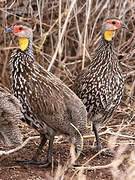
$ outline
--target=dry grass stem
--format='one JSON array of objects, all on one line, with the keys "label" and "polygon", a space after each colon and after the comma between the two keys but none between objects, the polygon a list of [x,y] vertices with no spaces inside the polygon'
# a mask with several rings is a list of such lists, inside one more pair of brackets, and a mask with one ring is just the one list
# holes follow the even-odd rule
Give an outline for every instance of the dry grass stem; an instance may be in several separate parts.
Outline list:
[{"label": "dry grass stem", "polygon": [[55,52],[50,63],[49,68],[48,66],[48,70],[49,72],[54,62],[58,52],[61,42],[62,39],[66,29],[68,22],[68,21],[70,17],[70,15],[74,6],[74,5],[76,2],[76,0],[73,0],[69,9],[68,12],[65,22],[63,26],[62,33],[61,31],[61,36],[59,38]]},{"label": "dry grass stem", "polygon": [[0,156],[4,155],[8,155],[15,152],[20,150],[21,149],[25,146],[26,146],[26,144],[30,141],[35,139],[39,139],[41,137],[39,136],[33,136],[35,137],[30,137],[25,140],[21,145],[13,149],[6,151],[0,151]]},{"label": "dry grass stem", "polygon": [[[8,1],[2,0],[0,3],[0,17],[1,21],[0,26],[1,30],[0,35],[0,82],[10,89],[11,89],[11,83],[9,79],[10,73],[8,62],[11,51],[18,46],[16,39],[5,33],[5,29],[19,20],[26,21],[32,25],[34,36],[35,60],[43,67],[57,76],[66,84],[70,87],[72,87],[73,82],[80,70],[86,67],[92,59],[93,53],[98,45],[100,40],[100,33],[102,24],[106,18],[115,16],[119,18],[128,25],[128,30],[119,32],[115,38],[114,42],[116,55],[118,56],[125,79],[125,89],[124,96],[120,105],[109,122],[102,127],[99,134],[103,144],[108,144],[107,148],[111,149],[115,154],[115,158],[113,159],[98,157],[98,153],[93,156],[91,149],[92,142],[95,137],[90,128],[88,133],[82,138],[82,146],[84,153],[79,156],[77,162],[81,162],[82,167],[76,168],[71,168],[71,161],[65,162],[67,155],[65,151],[67,151],[69,144],[62,138],[55,137],[54,151],[54,163],[57,158],[58,149],[62,147],[61,146],[66,148],[60,150],[64,159],[60,159],[57,171],[55,168],[56,164],[52,169],[52,173],[42,177],[38,176],[27,178],[24,179],[44,179],[67,180],[71,179],[75,180],[98,179],[131,180],[135,179],[135,156],[134,147],[135,133],[134,129],[135,111],[135,79],[134,81],[135,72],[135,4],[134,0],[120,0],[116,1],[106,0],[83,0],[79,1],[75,0],[65,1],[44,0],[16,1],[12,0]],[[3,158],[12,159],[12,154],[16,156],[22,154],[19,150],[25,147],[27,152],[28,143],[32,140],[40,138],[32,135],[30,130],[25,130],[21,124],[21,126],[22,132],[26,135],[23,135],[27,138],[22,145],[14,149],[0,151],[0,156]],[[0,173],[4,171],[3,175],[5,179],[6,170],[6,169],[12,165],[2,166],[5,162],[1,161]],[[39,169],[38,172],[36,168],[32,167],[31,171],[36,171],[36,175],[42,172],[49,172],[49,169]],[[71,156],[75,162],[74,151],[71,146]],[[13,174],[16,174],[15,168],[13,168]],[[62,161],[64,165],[60,165]],[[24,171],[20,171],[19,175]],[[26,170],[29,170],[29,165]],[[33,146],[29,148],[34,148]]]}]

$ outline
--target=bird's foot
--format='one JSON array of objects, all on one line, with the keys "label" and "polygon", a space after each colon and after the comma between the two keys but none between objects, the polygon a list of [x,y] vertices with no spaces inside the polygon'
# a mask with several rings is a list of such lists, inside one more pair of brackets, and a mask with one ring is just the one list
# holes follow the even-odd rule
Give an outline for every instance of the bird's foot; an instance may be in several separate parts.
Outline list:
[{"label": "bird's foot", "polygon": [[114,157],[114,153],[110,152],[112,151],[107,150],[103,150],[101,153],[101,155],[110,157]]},{"label": "bird's foot", "polygon": [[35,165],[39,167],[46,167],[46,168],[50,166],[51,164],[51,162],[50,161],[46,161],[42,163],[40,162],[38,162],[34,160],[18,160],[14,161],[17,163],[30,164]]},{"label": "bird's foot", "polygon": [[52,162],[48,161],[44,161],[46,162],[40,163],[38,165],[39,167],[43,167],[47,168],[47,167],[51,166]]},{"label": "bird's foot", "polygon": [[17,163],[30,164],[36,164],[37,162],[38,161],[30,160],[15,160],[16,164]]},{"label": "bird's foot", "polygon": [[114,155],[111,151],[107,150],[103,150],[103,147],[102,149],[95,147],[97,148],[93,148],[91,149],[95,152],[93,153],[99,153],[99,155],[110,157],[114,157]]},{"label": "bird's foot", "polygon": [[81,167],[83,165],[77,164],[73,164],[72,167],[74,168]]}]

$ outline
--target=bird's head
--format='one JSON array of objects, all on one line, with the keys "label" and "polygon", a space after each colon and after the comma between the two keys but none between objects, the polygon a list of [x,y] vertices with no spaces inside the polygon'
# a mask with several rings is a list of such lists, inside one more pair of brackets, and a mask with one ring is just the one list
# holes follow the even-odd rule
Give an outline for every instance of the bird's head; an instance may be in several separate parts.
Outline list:
[{"label": "bird's head", "polygon": [[13,25],[9,28],[6,29],[6,33],[10,33],[9,32],[14,34],[14,35],[18,37],[19,43],[19,47],[22,51],[26,50],[29,44],[29,41],[32,40],[33,36],[33,33],[31,27],[26,23],[18,22],[20,23],[17,23]]},{"label": "bird's head", "polygon": [[127,25],[125,24],[120,20],[115,18],[111,18],[113,19],[107,19],[102,26],[102,33],[105,40],[110,41],[111,41],[113,37],[117,31],[118,30],[123,28],[128,29]]}]

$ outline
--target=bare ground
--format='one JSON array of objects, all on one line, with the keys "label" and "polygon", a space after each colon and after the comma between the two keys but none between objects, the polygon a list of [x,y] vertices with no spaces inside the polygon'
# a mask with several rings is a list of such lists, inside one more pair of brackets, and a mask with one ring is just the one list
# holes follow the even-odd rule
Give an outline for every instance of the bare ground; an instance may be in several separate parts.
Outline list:
[{"label": "bare ground", "polygon": [[[105,134],[100,136],[104,147],[112,147],[112,151],[115,155],[115,157],[111,157],[100,155],[102,154],[96,156],[96,152],[93,143],[94,138],[88,135],[92,135],[91,129],[89,129],[89,133],[85,136],[84,141],[84,148],[82,153],[76,163],[83,165],[86,169],[82,169],[70,168],[65,171],[64,172],[63,176],[65,180],[72,179],[78,179],[99,180],[112,180],[116,175],[116,180],[119,176],[119,173],[126,179],[127,174],[130,163],[132,162],[131,155],[134,151],[134,145],[132,137],[134,138],[135,133],[134,130],[134,123],[127,124],[126,119],[121,125],[121,118],[122,120],[125,116],[125,120],[127,116],[119,115],[119,112],[116,112],[113,118],[106,126],[101,129],[100,133],[104,133]],[[16,163],[15,160],[19,160],[30,159],[36,150],[40,141],[39,139],[30,141],[27,145],[17,152],[15,152],[7,156],[3,155],[0,160],[0,179],[5,180],[9,180],[11,179],[16,180],[20,179],[21,180],[25,179],[26,180],[43,180],[60,179],[59,174],[63,172],[63,168],[67,161],[69,157],[70,149],[70,143],[65,139],[61,137],[55,140],[54,144],[53,155],[53,162],[51,167],[45,168],[38,167],[34,165],[29,165],[20,163]],[[22,131],[24,138],[25,139],[31,136],[39,135],[34,130],[30,128],[26,125],[21,122],[20,121],[19,125]],[[48,143],[44,148],[40,157],[39,161],[43,162],[46,158],[48,146]],[[116,134],[113,136],[106,133],[106,129],[113,129],[112,133]],[[1,145],[1,150],[7,150],[12,148]],[[129,138],[126,137],[127,133],[126,129],[130,127],[130,132],[128,131]],[[126,136],[124,137],[120,136],[116,137],[118,133],[121,135]],[[115,121],[117,117],[117,125]],[[115,125],[117,129],[115,133]],[[110,164],[111,163],[114,165],[110,166]]]},{"label": "bare ground", "polygon": [[[86,67],[89,63],[91,55],[99,41],[99,33],[104,19],[115,16],[122,19],[128,26],[129,30],[119,32],[115,39],[116,50],[124,74],[126,78],[125,93],[121,105],[110,120],[99,132],[105,134],[100,136],[102,140],[104,147],[110,147],[116,157],[95,156],[95,152],[93,150],[93,142],[94,138],[90,136],[84,139],[84,147],[83,152],[76,163],[85,165],[85,171],[82,167],[81,169],[70,168],[64,172],[63,167],[68,160],[70,145],[66,139],[55,140],[53,153],[54,157],[52,167],[46,168],[41,168],[34,166],[15,163],[15,160],[20,159],[31,159],[39,144],[39,140],[30,141],[25,147],[17,152],[13,153],[8,156],[0,156],[0,180],[19,180],[52,180],[50,179],[59,180],[60,178],[60,172],[64,174],[61,179],[67,180],[71,179],[76,180],[97,180],[135,180],[135,153],[134,148],[135,126],[134,122],[135,96],[135,82],[134,78],[135,74],[135,50],[134,52],[135,43],[134,39],[135,35],[135,2],[127,0],[112,1],[108,0],[95,1],[81,0],[76,3],[68,20],[68,24],[62,39],[57,56],[51,68],[51,72],[63,80],[67,85],[71,86],[75,77],[83,66],[82,57],[86,57],[84,64]],[[19,0],[17,1],[11,0],[9,1],[1,0],[0,4],[0,82],[11,89],[9,78],[9,69],[8,62],[11,50],[18,45],[15,38],[5,34],[5,29],[20,19],[26,21],[31,24],[34,32],[34,53],[36,54],[35,58],[43,67],[47,69],[53,59],[58,43],[59,38],[61,34],[60,29],[62,30],[65,25],[65,20],[70,9],[71,1],[58,1],[54,0],[36,1]],[[27,137],[38,135],[35,131],[21,122],[19,124],[25,141]],[[48,145],[46,145],[40,157],[40,161],[44,161],[46,157]],[[0,144],[0,150],[9,150],[10,148]],[[92,133],[91,129],[89,129],[89,135],[93,134]],[[59,11],[61,5],[61,12]],[[89,14],[89,20],[87,18]]]}]

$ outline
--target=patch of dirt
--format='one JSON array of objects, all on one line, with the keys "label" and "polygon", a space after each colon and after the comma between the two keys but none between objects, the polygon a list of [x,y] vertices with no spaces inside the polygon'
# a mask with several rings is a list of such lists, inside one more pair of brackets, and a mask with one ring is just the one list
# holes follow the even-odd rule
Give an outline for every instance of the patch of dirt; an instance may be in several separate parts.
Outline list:
[{"label": "patch of dirt", "polygon": [[[84,180],[85,178],[89,180],[110,180],[114,179],[125,180],[129,180],[128,176],[123,177],[121,173],[132,174],[135,172],[134,161],[135,157],[134,152],[134,139],[131,137],[135,137],[134,123],[135,101],[134,75],[135,69],[135,55],[134,51],[135,43],[134,39],[135,31],[134,25],[135,19],[133,5],[133,1],[102,1],[96,0],[91,3],[90,17],[86,35],[87,39],[85,44],[84,41],[85,37],[86,15],[88,11],[88,0],[82,0],[77,2],[75,8],[68,21],[68,25],[61,41],[61,53],[58,53],[55,62],[52,67],[51,72],[61,79],[65,83],[70,87],[71,87],[75,77],[82,68],[83,63],[82,59],[84,48],[85,46],[86,48],[85,68],[89,63],[93,53],[99,42],[99,36],[103,22],[108,16],[112,16],[122,17],[122,19],[128,26],[129,30],[125,31],[120,31],[117,35],[114,41],[119,60],[121,63],[121,67],[126,78],[125,91],[121,106],[110,120],[108,124],[101,129],[101,133],[109,129],[113,134],[110,146],[114,146],[116,158],[101,156],[94,157],[95,153],[92,148],[93,138],[90,137],[84,140],[84,148],[83,152],[76,163],[84,165],[88,160],[89,162],[84,166],[102,166],[102,168],[93,170],[87,169],[80,171],[74,168],[70,168],[65,172],[63,180]],[[0,36],[0,83],[11,89],[11,83],[9,79],[10,72],[8,63],[11,51],[18,46],[15,37],[5,33],[5,29],[13,24],[21,18],[32,26],[34,34],[34,48],[35,60],[46,69],[47,69],[51,61],[57,46],[60,31],[63,27],[72,1],[61,1],[61,27],[59,24],[60,1],[53,0],[47,1],[26,1],[28,0],[19,1],[9,0],[11,1],[0,0]],[[55,178],[61,171],[59,165],[62,165],[62,168],[67,161],[69,156],[70,143],[64,139],[58,139],[60,140],[55,140],[53,154],[53,163],[52,167],[46,168],[41,168],[31,165],[16,163],[15,160],[22,159],[31,159],[39,144],[40,140],[34,140],[30,142],[22,149],[8,156],[4,156],[0,157],[0,180],[51,180]],[[21,122],[19,123],[24,139],[38,134],[35,131],[26,125]],[[106,147],[111,136],[111,135],[107,133],[99,137],[102,138],[103,147]],[[48,143],[44,148],[39,160],[43,162],[46,158],[48,146]],[[0,150],[11,149],[0,144]],[[43,36],[41,38],[41,23],[39,18],[41,15]],[[113,162],[113,167],[109,168],[103,167]],[[125,145],[129,144],[125,152],[121,155]],[[117,132],[122,136],[117,137]],[[39,52],[38,46],[42,46]],[[131,152],[133,157],[129,157]],[[131,177],[130,180],[135,179]]]},{"label": "patch of dirt", "polygon": [[[60,138],[61,139],[56,139],[54,143],[53,156],[53,162],[52,167],[44,168],[38,167],[33,165],[29,165],[21,163],[16,163],[15,160],[19,160],[30,159],[32,158],[32,156],[36,150],[40,141],[39,139],[30,141],[26,146],[17,152],[13,153],[8,156],[2,156],[0,159],[0,180],[19,180],[17,179],[24,180],[49,180],[53,179],[57,176],[56,171],[58,174],[58,169],[59,165],[60,165],[64,166],[67,161],[69,157],[70,148],[70,144],[66,139]],[[84,148],[83,153],[82,153],[77,161],[77,164],[85,165],[86,167],[89,166],[101,166],[110,164],[114,159],[113,157],[109,157],[101,155],[99,155],[94,158],[95,152],[92,147],[93,142],[93,138],[86,138],[88,139],[84,139]],[[86,179],[91,180],[100,180],[98,179],[107,180],[111,180],[113,179],[112,175],[111,170],[110,168],[104,168],[100,169],[96,169],[92,170],[87,169],[83,171],[82,172],[80,176],[83,178],[83,176],[86,176]],[[21,122],[20,122],[19,126],[21,127],[24,138],[26,138],[30,136],[39,135],[34,130],[30,128],[26,125]],[[78,170],[74,168],[69,168],[64,174],[64,180],[68,180],[72,178],[73,180],[78,178]],[[41,155],[39,159],[39,161],[43,162],[46,158],[47,155],[48,143],[44,148]],[[129,154],[133,150],[134,146],[129,146],[126,152],[125,151],[126,155]],[[126,169],[127,166],[126,161],[120,166],[122,170]],[[109,139],[110,137],[106,135],[105,135],[101,137],[103,138],[101,139]],[[0,144],[1,149],[0,150],[7,149],[6,146],[3,146]],[[103,143],[104,148],[107,144],[103,142]],[[116,153],[118,148],[119,147],[115,147]]]}]

